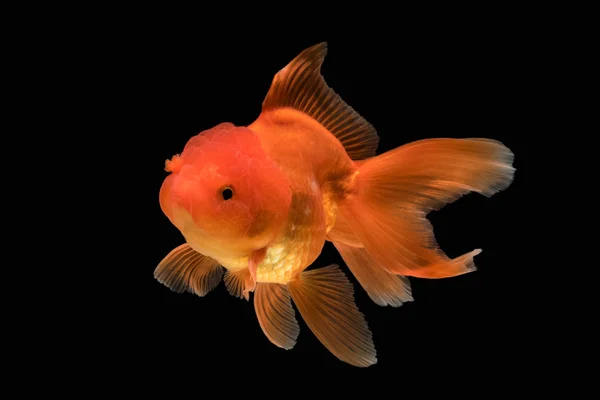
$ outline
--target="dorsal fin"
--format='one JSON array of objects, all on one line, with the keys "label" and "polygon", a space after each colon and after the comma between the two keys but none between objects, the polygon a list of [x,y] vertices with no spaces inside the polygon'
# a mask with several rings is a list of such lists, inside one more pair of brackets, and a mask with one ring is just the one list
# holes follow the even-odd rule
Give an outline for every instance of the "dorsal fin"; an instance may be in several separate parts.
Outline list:
[{"label": "dorsal fin", "polygon": [[262,112],[279,108],[289,107],[305,113],[317,121],[332,133],[343,145],[349,156],[354,160],[375,156],[379,138],[374,127],[342,100],[326,83],[320,72],[321,67],[327,52],[327,43],[323,42],[304,50],[285,67],[276,74],[262,106]]}]

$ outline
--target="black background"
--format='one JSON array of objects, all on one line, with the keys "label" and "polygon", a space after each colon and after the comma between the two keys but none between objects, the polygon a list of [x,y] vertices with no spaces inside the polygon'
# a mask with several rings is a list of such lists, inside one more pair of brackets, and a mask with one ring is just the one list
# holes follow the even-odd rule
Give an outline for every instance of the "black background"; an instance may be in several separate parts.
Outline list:
[{"label": "black background", "polygon": [[[131,195],[131,221],[117,230],[129,238],[127,264],[121,268],[112,301],[118,311],[108,316],[109,323],[101,327],[109,340],[115,363],[133,370],[157,371],[185,369],[191,373],[215,374],[242,373],[260,379],[267,373],[327,373],[360,374],[362,379],[390,374],[441,376],[482,373],[512,359],[526,339],[519,275],[527,266],[524,240],[532,234],[526,224],[529,198],[532,121],[527,119],[534,89],[535,36],[502,21],[483,20],[473,25],[425,25],[417,29],[375,33],[351,29],[314,31],[308,30],[259,33],[223,23],[219,29],[196,30],[194,25],[152,25],[151,29],[134,29],[121,37],[119,45],[111,50],[112,59],[99,61],[120,78],[112,112],[128,117],[118,130],[125,155],[116,157],[117,163],[128,162],[130,172],[121,176]],[[322,71],[327,82],[344,100],[375,126],[381,139],[378,154],[414,140],[439,137],[482,137],[500,140],[514,152],[517,172],[512,186],[490,198],[472,193],[430,215],[439,245],[452,258],[478,247],[484,250],[476,259],[477,272],[446,280],[411,279],[415,301],[398,308],[380,307],[373,303],[355,280],[331,244],[327,242],[314,268],[338,263],[355,285],[356,303],[368,321],[378,353],[378,364],[361,371],[338,360],[324,348],[298,315],[301,331],[296,347],[288,351],[277,348],[263,334],[254,315],[253,303],[231,297],[222,284],[204,298],[172,292],[153,278],[154,268],[169,251],[183,242],[182,236],[161,212],[158,200],[159,187],[166,176],[164,160],[180,152],[190,137],[223,121],[247,126],[260,114],[260,107],[274,74],[305,48],[325,40],[330,47]]]}]

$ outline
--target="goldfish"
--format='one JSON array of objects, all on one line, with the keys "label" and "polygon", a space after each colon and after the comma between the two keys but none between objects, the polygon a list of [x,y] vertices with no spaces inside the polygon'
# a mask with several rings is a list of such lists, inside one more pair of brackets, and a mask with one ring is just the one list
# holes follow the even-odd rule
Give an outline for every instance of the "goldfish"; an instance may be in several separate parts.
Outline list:
[{"label": "goldfish", "polygon": [[181,152],[165,162],[166,177],[160,189],[159,200],[163,213],[185,238],[185,243],[174,249],[159,263],[154,272],[155,278],[171,290],[205,296],[223,280],[230,295],[253,301],[258,322],[268,340],[282,349],[293,349],[300,334],[293,303],[316,338],[339,360],[357,367],[368,367],[378,362],[373,337],[365,318],[355,304],[353,285],[338,265],[307,270],[318,258],[326,241],[332,242],[350,271],[371,299],[380,306],[398,307],[413,300],[409,278],[449,278],[475,271],[474,258],[481,248],[451,259],[437,245],[428,214],[472,191],[489,197],[509,186],[514,179],[513,152],[499,141],[483,138],[450,139],[446,138],[418,140],[377,155],[379,137],[375,128],[328,86],[320,72],[328,49],[325,41],[304,50],[275,75],[256,120],[246,127],[225,122],[203,131],[189,140]]}]

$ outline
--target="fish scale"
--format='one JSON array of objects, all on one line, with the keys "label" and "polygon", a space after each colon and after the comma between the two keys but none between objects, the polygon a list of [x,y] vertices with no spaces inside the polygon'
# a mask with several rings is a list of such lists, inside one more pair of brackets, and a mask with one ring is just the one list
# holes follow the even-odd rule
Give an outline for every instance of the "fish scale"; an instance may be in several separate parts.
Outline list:
[{"label": "fish scale", "polygon": [[321,192],[318,188],[311,184],[312,180],[304,178],[296,181],[294,186],[308,188],[307,192],[292,192],[292,202],[288,220],[281,236],[267,251],[265,258],[257,267],[257,282],[281,283],[285,284],[314,261],[318,256],[321,250],[325,232],[324,225],[325,216]]}]

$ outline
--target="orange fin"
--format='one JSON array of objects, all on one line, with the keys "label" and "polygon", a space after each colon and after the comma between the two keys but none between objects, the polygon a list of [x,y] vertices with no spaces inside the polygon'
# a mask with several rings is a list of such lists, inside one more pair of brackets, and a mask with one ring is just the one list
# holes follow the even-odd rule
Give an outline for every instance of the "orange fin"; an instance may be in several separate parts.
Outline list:
[{"label": "orange fin", "polygon": [[335,246],[353,274],[372,300],[377,304],[381,306],[387,306],[398,307],[406,302],[413,301],[410,282],[407,277],[390,274],[374,259],[369,254],[365,248],[350,247],[340,243],[334,242]]},{"label": "orange fin", "polygon": [[187,290],[200,296],[204,296],[218,285],[223,275],[223,269],[219,263],[215,260],[199,253],[194,250],[186,243],[172,250],[161,262],[155,270],[154,277],[160,282],[175,292],[181,293]]},{"label": "orange fin", "polygon": [[224,282],[228,291],[232,296],[249,300],[249,293],[254,290],[255,282],[250,273],[249,269],[244,269],[239,271],[234,272],[227,270],[224,277]]},{"label": "orange fin", "polygon": [[263,102],[262,108],[263,112],[274,109],[289,107],[305,113],[317,121],[334,135],[342,144],[351,158],[356,160],[370,157],[375,155],[379,139],[374,127],[348,105],[331,89],[327,85],[320,72],[321,67],[327,52],[327,43],[320,43],[303,51],[286,66],[275,75],[269,91]]},{"label": "orange fin", "polygon": [[323,268],[304,272],[288,284],[291,296],[299,311],[309,327],[325,347],[332,353],[341,360],[355,366],[364,367],[377,363],[376,352],[372,339],[372,335],[362,314],[355,305],[352,285],[336,264]]},{"label": "orange fin", "polygon": [[508,187],[512,181],[515,170],[512,166],[513,153],[500,142],[486,139],[429,139],[408,144],[370,159],[361,164],[357,181],[357,194],[346,199],[339,209],[362,244],[372,256],[390,273],[427,278],[448,277],[463,274],[474,270],[473,256],[480,252],[477,250],[453,260],[449,259],[437,245],[430,222],[426,217],[427,213],[455,200],[472,191],[489,196]]},{"label": "orange fin", "polygon": [[360,241],[352,230],[351,226],[341,213],[337,213],[334,226],[332,228],[327,234],[326,239],[337,244],[341,244],[352,247],[364,247]]},{"label": "orange fin", "polygon": [[254,296],[254,304],[257,317],[262,330],[270,341],[277,346],[286,349],[293,349],[300,331],[298,323],[295,318],[295,313],[291,303],[290,295],[287,287],[281,284],[269,283],[257,283]]},{"label": "orange fin", "polygon": [[256,282],[256,271],[259,264],[263,261],[265,257],[267,252],[267,248],[265,247],[254,251],[249,255],[248,268],[254,282]]},{"label": "orange fin", "polygon": [[449,261],[450,262],[443,262],[436,264],[431,264],[421,268],[415,274],[415,276],[423,278],[431,278],[431,279],[452,277],[471,272],[477,270],[473,258],[483,251],[480,249],[476,249],[472,251]]}]

